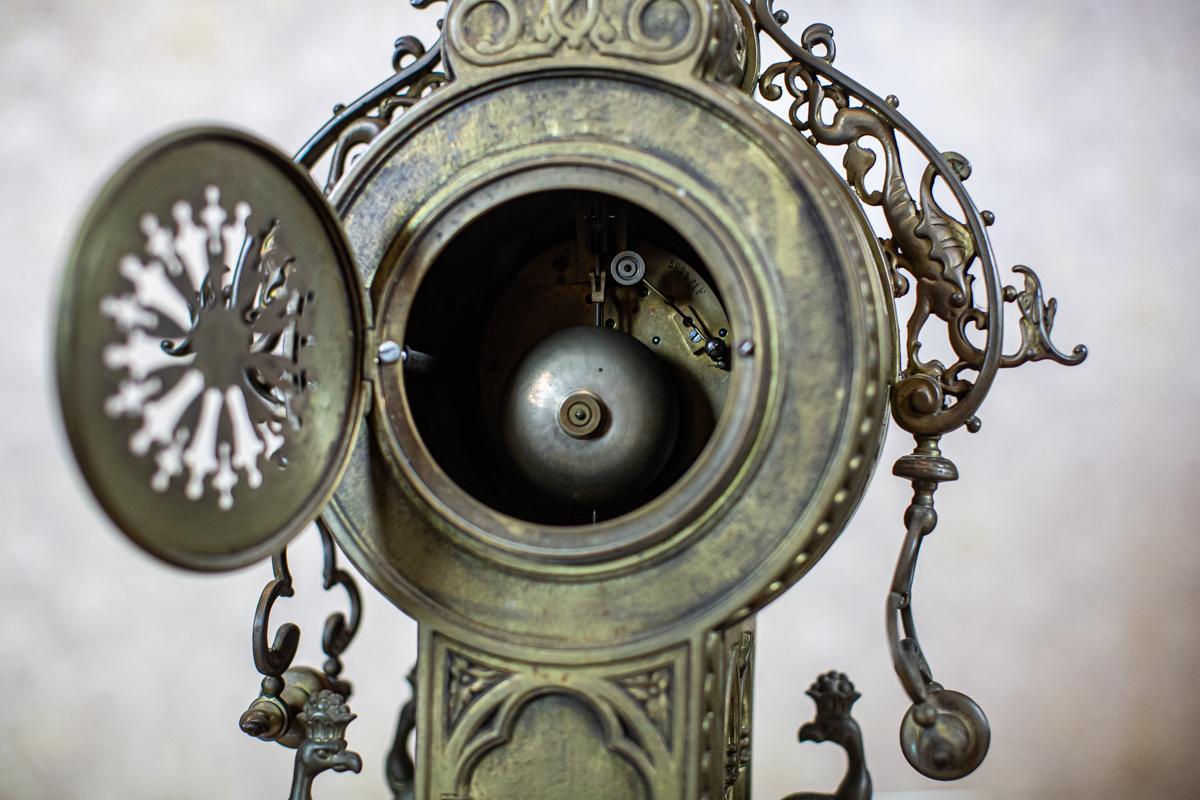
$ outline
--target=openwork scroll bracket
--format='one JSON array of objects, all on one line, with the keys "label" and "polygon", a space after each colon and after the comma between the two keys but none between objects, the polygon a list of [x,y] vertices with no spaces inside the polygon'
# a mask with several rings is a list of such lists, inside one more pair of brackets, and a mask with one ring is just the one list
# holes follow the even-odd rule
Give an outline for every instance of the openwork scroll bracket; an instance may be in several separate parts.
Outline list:
[{"label": "openwork scroll bracket", "polygon": [[[305,169],[314,170],[326,155],[331,156],[323,188],[327,195],[332,191],[358,154],[407,110],[439,87],[449,82],[452,78],[442,70],[442,41],[440,37],[428,50],[415,36],[402,36],[395,41],[392,58],[394,73],[350,103],[334,105],[332,118],[309,139],[293,157]],[[411,0],[415,8],[426,8],[437,0]]]},{"label": "openwork scroll bracket", "polygon": [[[899,102],[893,95],[883,100],[832,66],[836,51],[832,29],[822,24],[809,25],[798,44],[782,31],[787,12],[773,12],[769,0],[754,0],[756,24],[782,48],[791,60],[770,65],[759,78],[759,92],[769,101],[781,99],[785,90],[792,98],[789,121],[814,144],[846,147],[843,163],[848,181],[864,204],[881,209],[892,235],[883,245],[891,265],[896,296],[903,296],[915,284],[915,305],[907,323],[904,362],[893,396],[893,415],[900,426],[917,436],[939,436],[963,426],[975,432],[980,424],[976,413],[999,369],[1048,358],[1070,366],[1084,361],[1087,349],[1079,345],[1067,356],[1049,340],[1056,310],[1055,300],[1044,301],[1040,281],[1030,268],[1018,267],[1026,282],[1022,291],[1003,286],[986,230],[995,220],[993,213],[978,211],[963,184],[972,172],[968,160],[958,153],[938,151],[897,109]],[[941,319],[956,360],[949,365],[920,358],[921,338],[930,320]],[[917,192],[911,192],[901,162],[898,135],[910,142],[927,161]],[[1020,311],[1022,342],[1016,354],[1003,354],[1004,303],[1015,303]],[[947,212],[934,197],[935,183],[942,180],[960,209],[961,219]],[[882,189],[868,190],[867,177],[881,160],[871,144],[882,153]],[[983,282],[983,304],[978,303],[977,280]]]},{"label": "openwork scroll bracket", "polygon": [[[864,204],[881,210],[892,236],[881,241],[897,299],[914,290],[913,309],[907,321],[900,371],[892,394],[892,412],[897,423],[917,439],[915,452],[898,460],[893,473],[912,482],[915,495],[905,514],[907,532],[888,599],[887,627],[895,669],[913,704],[901,725],[901,748],[912,766],[927,777],[951,781],[971,773],[986,757],[991,732],[984,712],[966,695],[948,690],[935,682],[916,635],[911,592],[922,539],[937,525],[933,494],[940,482],[958,479],[956,466],[939,450],[941,436],[963,427],[975,433],[982,426],[977,413],[999,369],[1047,359],[1072,367],[1086,359],[1087,349],[1079,344],[1067,355],[1050,341],[1057,305],[1055,299],[1046,300],[1037,273],[1022,265],[1013,269],[1025,279],[1022,289],[1003,284],[986,231],[996,220],[990,211],[979,212],[963,185],[971,173],[970,162],[959,153],[938,151],[899,111],[895,95],[882,99],[833,67],[836,51],[832,28],[821,23],[808,26],[797,43],[782,31],[788,13],[773,10],[771,0],[752,0],[756,25],[782,48],[789,60],[770,65],[759,77],[759,92],[769,102],[790,95],[789,121],[813,145],[844,147],[843,165],[848,183]],[[942,323],[955,360],[949,364],[921,357],[922,337],[934,319]],[[910,190],[901,162],[899,138],[909,141],[927,162],[916,193]],[[1021,342],[1015,353],[1003,353],[1005,304],[1018,308]],[[959,208],[955,217],[934,198],[936,182],[941,181]],[[867,179],[883,153],[881,189],[868,189]]]},{"label": "openwork scroll bracket", "polygon": [[328,591],[339,585],[345,590],[349,601],[348,615],[338,611],[326,617],[321,644],[327,658],[322,670],[292,665],[300,640],[300,628],[291,622],[283,624],[270,639],[270,617],[278,599],[296,594],[284,548],[272,558],[273,577],[265,586],[258,602],[252,629],[252,649],[255,667],[263,676],[261,693],[241,716],[238,726],[248,735],[298,749],[291,798],[310,798],[313,777],[326,770],[359,772],[362,759],[345,749],[344,729],[354,717],[345,704],[353,686],[341,678],[342,666],[341,657],[357,632],[361,618],[361,596],[353,577],[337,565],[335,544],[327,527],[319,519],[317,525],[323,549],[323,588]]}]

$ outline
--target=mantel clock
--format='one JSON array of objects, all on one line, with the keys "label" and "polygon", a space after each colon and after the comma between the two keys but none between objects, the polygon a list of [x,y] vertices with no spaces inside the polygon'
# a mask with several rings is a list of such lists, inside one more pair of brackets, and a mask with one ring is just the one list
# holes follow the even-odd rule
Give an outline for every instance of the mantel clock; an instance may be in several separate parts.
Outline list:
[{"label": "mantel clock", "polygon": [[[444,800],[508,798],[748,798],[755,613],[803,576],[844,529],[875,467],[889,416],[916,440],[893,470],[914,487],[887,614],[895,669],[913,704],[901,727],[901,745],[912,766],[936,780],[963,777],[985,758],[990,729],[976,703],[936,682],[915,636],[911,590],[921,540],[935,527],[934,490],[957,473],[940,448],[944,434],[979,427],[978,409],[999,369],[1045,359],[1075,365],[1087,351],[1059,352],[1049,340],[1055,309],[1033,271],[1019,266],[1020,286],[1005,285],[987,237],[992,214],[978,211],[963,186],[971,168],[961,155],[936,149],[897,109],[836,69],[833,31],[817,23],[791,38],[785,12],[756,0],[449,0],[436,44],[399,39],[391,77],[343,108],[291,158],[239,130],[212,127],[176,131],[140,151],[105,186],[78,234],[63,283],[58,330],[58,384],[69,440],[93,492],[116,526],[154,556],[189,570],[229,570],[271,557],[275,571],[254,614],[254,659],[264,681],[239,723],[246,733],[297,749],[292,797],[310,797],[318,773],[362,768],[346,741],[350,689],[340,659],[359,625],[358,588],[336,553],[419,624],[419,658],[387,773],[394,796]],[[326,551],[325,588],[349,592],[352,612],[328,618],[321,669],[293,665],[299,629],[269,625],[274,601],[293,593],[286,544],[315,519]],[[838,742],[851,756],[836,798],[870,797],[850,679],[830,672],[809,690],[818,710],[801,739]],[[1020,347],[1003,352],[1005,305],[1020,325]],[[760,43],[783,51],[783,61],[760,65]],[[901,165],[903,140],[923,163]]]}]

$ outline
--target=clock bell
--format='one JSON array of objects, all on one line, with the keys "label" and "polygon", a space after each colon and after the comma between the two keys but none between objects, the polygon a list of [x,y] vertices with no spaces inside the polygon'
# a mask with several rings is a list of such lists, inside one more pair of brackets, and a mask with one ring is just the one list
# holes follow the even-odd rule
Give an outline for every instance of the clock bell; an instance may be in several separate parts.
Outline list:
[{"label": "clock bell", "polygon": [[[351,692],[340,662],[360,623],[358,587],[337,553],[419,625],[419,658],[386,775],[395,797],[448,800],[511,798],[748,798],[756,613],[809,571],[847,524],[876,465],[889,415],[916,443],[892,470],[914,488],[887,610],[893,664],[913,704],[900,729],[907,760],[927,777],[950,781],[974,770],[988,752],[988,719],[969,697],[938,684],[916,638],[912,596],[920,544],[937,523],[933,493],[958,473],[941,449],[945,433],[980,429],[978,410],[999,369],[1045,359],[1077,365],[1087,350],[1062,353],[1049,341],[1056,308],[1032,270],[1018,266],[1019,286],[1005,285],[986,234],[995,217],[977,209],[963,186],[971,167],[961,155],[936,149],[897,109],[836,69],[833,31],[817,23],[790,38],[786,13],[761,0],[449,0],[439,40],[428,50],[409,36],[396,42],[393,75],[335,114],[292,158],[234,128],[193,128],[166,135],[132,157],[101,192],[80,230],[64,277],[57,336],[60,401],[71,445],[94,494],[118,528],[151,554],[187,570],[230,570],[270,557],[275,571],[254,613],[254,661],[264,681],[238,722],[246,734],[297,749],[292,798],[311,797],[317,774],[364,767],[350,748]],[[325,550],[325,588],[348,592],[352,610],[326,621],[321,669],[293,665],[300,629],[269,623],[274,602],[293,593],[285,547],[315,519]],[[802,741],[836,741],[851,758],[838,798],[871,797],[849,677],[831,672],[812,684],[817,717],[799,731]],[[1018,349],[1003,351],[1006,304],[1021,328]],[[760,42],[783,51],[783,61],[760,65]],[[905,174],[901,140],[924,160]]]}]

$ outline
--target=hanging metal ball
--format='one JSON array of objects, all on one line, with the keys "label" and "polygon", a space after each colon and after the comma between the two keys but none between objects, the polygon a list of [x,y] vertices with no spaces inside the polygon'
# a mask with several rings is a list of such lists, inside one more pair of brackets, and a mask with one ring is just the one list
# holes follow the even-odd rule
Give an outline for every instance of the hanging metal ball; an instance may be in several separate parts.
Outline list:
[{"label": "hanging metal ball", "polygon": [[508,454],[519,472],[550,500],[583,509],[606,508],[646,488],[659,474],[673,450],[678,427],[677,400],[664,365],[644,344],[625,334],[608,328],[576,327],[556,332],[535,346],[514,369],[503,411],[503,439]]}]

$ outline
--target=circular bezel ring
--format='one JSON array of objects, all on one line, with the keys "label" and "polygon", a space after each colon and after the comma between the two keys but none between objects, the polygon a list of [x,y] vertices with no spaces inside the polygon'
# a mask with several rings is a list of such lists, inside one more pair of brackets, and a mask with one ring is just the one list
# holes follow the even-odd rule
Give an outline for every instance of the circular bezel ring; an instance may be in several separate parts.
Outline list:
[{"label": "circular bezel ring", "polygon": [[689,241],[708,267],[728,309],[735,354],[728,407],[697,466],[653,502],[592,532],[526,523],[488,509],[439,476],[405,408],[401,371],[379,372],[371,429],[362,431],[348,472],[325,517],[351,559],[384,594],[420,620],[530,646],[580,647],[651,641],[682,626],[704,626],[749,615],[801,576],[843,529],[879,455],[895,352],[884,261],[860,207],[816,151],[755,102],[714,84],[675,85],[626,72],[564,70],[511,76],[492,84],[437,93],[382,135],[345,178],[334,199],[374,301],[379,336],[403,335],[404,306],[452,234],[505,199],[558,188],[595,190],[650,208]]}]

